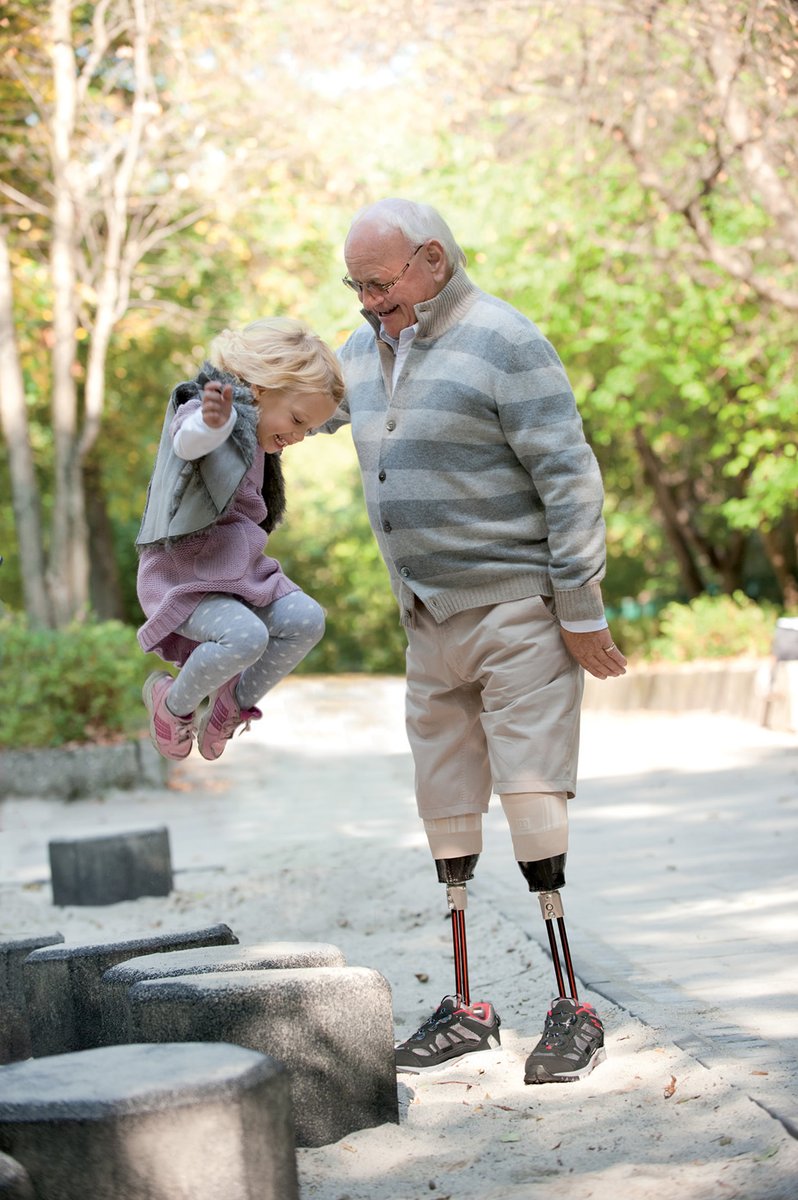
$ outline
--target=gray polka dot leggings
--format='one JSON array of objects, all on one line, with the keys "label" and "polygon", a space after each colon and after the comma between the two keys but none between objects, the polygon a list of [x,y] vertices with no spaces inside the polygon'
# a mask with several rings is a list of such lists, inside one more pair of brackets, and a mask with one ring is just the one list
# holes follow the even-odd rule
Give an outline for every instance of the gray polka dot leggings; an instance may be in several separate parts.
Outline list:
[{"label": "gray polka dot leggings", "polygon": [[178,716],[193,713],[204,699],[236,675],[241,676],[236,689],[236,697],[242,708],[253,708],[262,697],[295,668],[323,636],[325,624],[323,608],[303,591],[295,591],[262,608],[252,608],[234,597],[210,593],[176,631],[199,644],[190,655],[169,691],[169,709]]}]

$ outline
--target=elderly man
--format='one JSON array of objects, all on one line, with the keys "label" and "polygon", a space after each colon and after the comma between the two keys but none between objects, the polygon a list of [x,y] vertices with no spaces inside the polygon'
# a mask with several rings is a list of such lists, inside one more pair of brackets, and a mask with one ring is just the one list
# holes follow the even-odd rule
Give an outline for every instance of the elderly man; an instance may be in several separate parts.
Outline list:
[{"label": "elderly man", "polygon": [[407,731],[415,763],[417,805],[451,912],[456,987],[418,1031],[397,1047],[397,1069],[414,1073],[499,1044],[499,1018],[490,1002],[470,998],[465,926],[466,888],[482,848],[482,815],[497,792],[508,821],[515,857],[531,891],[538,893],[549,939],[557,988],[540,1040],[526,1061],[526,1083],[563,1082],[585,1077],[604,1057],[604,1030],[591,1004],[579,1002],[560,900],[568,838],[567,802],[575,790],[583,669],[601,679],[624,674],[626,660],[609,635],[600,588],[605,566],[602,483],[564,370],[554,349],[534,324],[510,305],[478,288],[464,271],[465,257],[439,212],[427,205],[387,198],[357,213],[345,242],[346,284],[359,297],[365,322],[340,350],[347,396],[326,432],[350,421],[363,478],[367,507],[407,631]]}]

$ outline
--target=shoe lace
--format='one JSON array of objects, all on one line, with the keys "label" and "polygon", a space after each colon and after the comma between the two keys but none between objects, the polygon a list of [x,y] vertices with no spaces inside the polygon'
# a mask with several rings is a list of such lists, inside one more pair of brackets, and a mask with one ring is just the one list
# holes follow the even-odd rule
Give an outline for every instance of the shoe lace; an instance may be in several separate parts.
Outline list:
[{"label": "shoe lace", "polygon": [[568,1039],[571,1028],[576,1020],[575,1014],[569,1013],[561,1013],[555,1014],[549,1012],[544,1023],[544,1035],[547,1046],[558,1046]]},{"label": "shoe lace", "polygon": [[430,1017],[425,1020],[416,1032],[412,1036],[410,1040],[414,1040],[418,1041],[423,1040],[426,1035],[439,1026],[447,1022],[452,1015],[454,1010],[446,1008],[444,1004],[441,1004]]},{"label": "shoe lace", "polygon": [[220,739],[231,739],[240,725],[242,733],[249,731],[251,726],[251,722],[260,718],[262,714],[258,708],[236,710],[234,707],[220,726],[218,735]]},{"label": "shoe lace", "polygon": [[233,725],[230,735],[235,731],[237,724],[242,724],[240,734],[250,731],[252,721],[261,719],[262,713],[256,706],[251,709],[242,710],[238,721]]}]

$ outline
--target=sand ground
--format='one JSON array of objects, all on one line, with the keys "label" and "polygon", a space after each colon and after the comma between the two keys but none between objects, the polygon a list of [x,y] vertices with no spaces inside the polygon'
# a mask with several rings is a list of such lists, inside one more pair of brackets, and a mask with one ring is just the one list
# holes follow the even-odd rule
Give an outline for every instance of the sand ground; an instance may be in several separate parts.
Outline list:
[{"label": "sand ground", "polygon": [[[592,713],[584,713],[580,789],[573,804],[565,911],[581,996],[594,1002],[606,1025],[608,1058],[586,1081],[532,1088],[523,1084],[523,1061],[539,1035],[554,986],[543,922],[515,864],[497,800],[485,822],[485,847],[469,892],[468,925],[472,999],[491,999],[502,1018],[502,1048],[457,1061],[440,1073],[399,1077],[400,1123],[356,1132],[334,1145],[297,1151],[303,1200],[648,1200],[738,1198],[742,1200],[793,1200],[798,1191],[798,761],[795,736],[720,716]],[[0,932],[5,938],[58,930],[68,939],[100,940],[225,921],[243,942],[304,939],[338,944],[350,964],[377,968],[391,984],[397,1036],[411,1033],[454,985],[447,907],[414,809],[412,767],[404,734],[402,680],[370,677],[302,677],[286,681],[265,701],[265,718],[212,765],[195,756],[175,768],[164,790],[121,791],[70,803],[43,797],[0,802]],[[101,827],[127,829],[169,825],[176,886],[171,895],[97,908],[53,908],[49,881],[47,839]]]}]

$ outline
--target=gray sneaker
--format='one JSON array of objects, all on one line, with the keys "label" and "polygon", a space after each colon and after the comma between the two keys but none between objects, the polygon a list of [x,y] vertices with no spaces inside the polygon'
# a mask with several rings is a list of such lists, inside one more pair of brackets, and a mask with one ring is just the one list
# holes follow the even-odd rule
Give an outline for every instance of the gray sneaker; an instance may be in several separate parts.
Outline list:
[{"label": "gray sneaker", "polygon": [[410,1038],[396,1046],[396,1067],[399,1072],[416,1073],[443,1065],[453,1059],[472,1052],[498,1048],[500,1044],[499,1026],[501,1021],[489,1002],[478,1002],[465,1007],[457,996],[446,996],[433,1014]]},{"label": "gray sneaker", "polygon": [[606,1058],[603,1026],[592,1005],[568,998],[560,997],[553,1000],[545,1021],[543,1035],[525,1063],[525,1084],[575,1081],[585,1077]]}]

